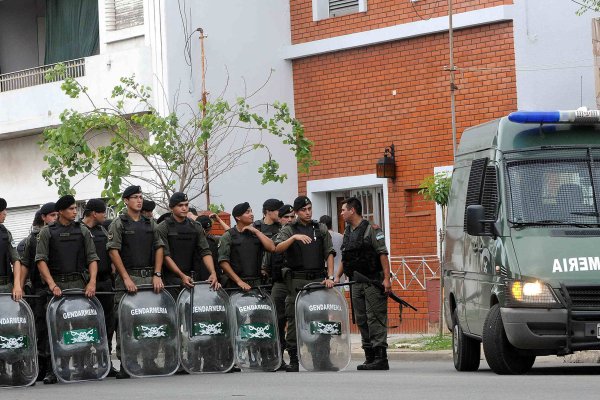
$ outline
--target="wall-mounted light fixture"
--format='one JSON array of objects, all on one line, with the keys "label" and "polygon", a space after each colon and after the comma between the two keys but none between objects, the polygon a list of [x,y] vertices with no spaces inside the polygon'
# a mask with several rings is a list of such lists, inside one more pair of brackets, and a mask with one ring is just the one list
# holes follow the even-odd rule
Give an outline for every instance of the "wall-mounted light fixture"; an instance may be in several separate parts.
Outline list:
[{"label": "wall-mounted light fixture", "polygon": [[384,152],[384,156],[377,161],[376,166],[376,172],[377,178],[385,178],[392,179],[392,182],[395,182],[396,174],[395,151],[394,144],[391,144],[391,146],[385,148]]}]

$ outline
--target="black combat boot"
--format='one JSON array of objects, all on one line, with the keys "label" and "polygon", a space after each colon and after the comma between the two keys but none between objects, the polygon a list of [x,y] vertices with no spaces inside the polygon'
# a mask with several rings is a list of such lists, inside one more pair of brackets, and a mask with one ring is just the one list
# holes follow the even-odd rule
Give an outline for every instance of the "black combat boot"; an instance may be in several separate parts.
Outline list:
[{"label": "black combat boot", "polygon": [[286,368],[286,372],[299,372],[299,362],[297,353],[297,349],[288,349],[288,353],[290,358],[290,361]]},{"label": "black combat boot", "polygon": [[389,366],[387,356],[387,352],[385,347],[376,347],[374,349],[375,357],[373,362],[368,364],[364,365],[363,370],[389,370]]},{"label": "black combat boot", "polygon": [[365,366],[368,364],[373,363],[373,362],[375,358],[375,353],[373,348],[372,347],[368,347],[363,349],[365,354],[365,361],[361,364],[357,366],[357,370],[365,370]]},{"label": "black combat boot", "polygon": [[46,384],[56,384],[57,382],[57,378],[53,371],[48,371],[46,375],[43,380],[43,383]]},{"label": "black combat boot", "polygon": [[57,378],[53,371],[51,359],[48,357],[47,359],[46,374],[43,379],[43,383],[46,384],[56,384],[57,382]]},{"label": "black combat boot", "polygon": [[281,364],[279,368],[275,371],[282,371],[287,369],[288,365],[285,361],[283,357],[285,350],[282,350],[281,353]]}]

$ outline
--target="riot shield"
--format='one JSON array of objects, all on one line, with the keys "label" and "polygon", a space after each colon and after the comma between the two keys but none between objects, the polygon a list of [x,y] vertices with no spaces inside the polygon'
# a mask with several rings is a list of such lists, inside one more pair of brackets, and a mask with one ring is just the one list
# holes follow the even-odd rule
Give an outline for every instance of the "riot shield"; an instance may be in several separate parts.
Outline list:
[{"label": "riot shield", "polygon": [[119,304],[118,312],[121,349],[121,364],[127,373],[133,377],[167,376],[175,373],[179,365],[178,349],[179,345],[177,330],[177,316],[175,303],[171,295],[164,290],[157,294],[152,291],[152,285],[138,285],[138,292],[134,294],[126,293],[122,298]]},{"label": "riot shield", "polygon": [[111,364],[103,311],[101,304],[96,297],[88,298],[81,289],[65,289],[62,297],[53,297],[48,306],[46,314],[53,370],[59,381],[66,383],[88,380],[97,380],[105,378],[109,372]]},{"label": "riot shield", "polygon": [[301,365],[308,371],[339,371],[345,369],[350,361],[351,354],[349,328],[349,317],[347,304],[343,295],[339,290],[329,289],[318,283],[311,283],[303,288],[297,295],[295,304],[298,353]]},{"label": "riot shield", "polygon": [[38,373],[38,363],[34,317],[32,311],[28,304],[22,300],[16,302],[12,300],[10,293],[1,293],[0,298],[0,387],[20,387],[32,385],[35,381]]},{"label": "riot shield", "polygon": [[231,332],[231,320],[229,304],[229,297],[223,289],[213,290],[207,282],[196,282],[194,288],[182,290],[178,298],[177,307],[178,322],[180,337],[180,347],[179,356],[182,367],[189,373],[206,373],[225,372],[232,368],[234,362],[233,339]]},{"label": "riot shield", "polygon": [[271,297],[260,288],[254,288],[247,292],[238,291],[231,295],[230,302],[234,318],[235,346],[235,357],[237,365],[244,371],[273,371],[280,367],[281,361],[281,355],[275,308]]}]

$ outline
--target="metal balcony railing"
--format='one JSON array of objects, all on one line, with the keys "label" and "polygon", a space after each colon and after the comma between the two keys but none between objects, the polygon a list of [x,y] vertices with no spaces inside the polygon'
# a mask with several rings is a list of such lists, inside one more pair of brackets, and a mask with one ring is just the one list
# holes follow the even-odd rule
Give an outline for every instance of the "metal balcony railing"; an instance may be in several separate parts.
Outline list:
[{"label": "metal balcony railing", "polygon": [[[28,87],[40,85],[51,82],[62,80],[58,78],[53,80],[46,80],[45,76],[48,71],[53,68],[56,64],[51,64],[4,74],[0,74],[0,92],[3,92],[20,89]],[[85,75],[85,59],[82,58],[74,60],[60,62],[66,67],[66,75],[75,78],[80,77]]]},{"label": "metal balcony railing", "polygon": [[428,278],[439,277],[439,270],[440,264],[438,255],[429,255],[425,256],[390,256],[390,265],[392,284],[395,280],[403,290],[411,289],[422,290],[426,289]]}]

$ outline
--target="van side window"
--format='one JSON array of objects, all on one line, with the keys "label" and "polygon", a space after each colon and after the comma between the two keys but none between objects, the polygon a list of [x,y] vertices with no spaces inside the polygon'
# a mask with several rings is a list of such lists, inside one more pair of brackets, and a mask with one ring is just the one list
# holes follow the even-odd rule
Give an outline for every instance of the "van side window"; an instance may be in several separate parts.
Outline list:
[{"label": "van side window", "polygon": [[485,172],[485,168],[489,158],[483,158],[481,159],[476,159],[472,161],[467,189],[465,207],[464,223],[463,224],[465,232],[467,225],[466,218],[466,210],[468,206],[481,204],[481,196],[483,187]]},{"label": "van side window", "polygon": [[[483,205],[485,209],[485,220],[497,220],[498,198],[497,170],[494,165],[490,165],[485,168],[485,172],[483,188],[481,199],[481,205]],[[491,225],[486,223],[485,225],[485,234],[492,235]]]}]

